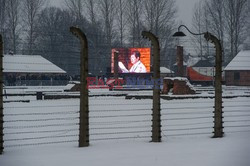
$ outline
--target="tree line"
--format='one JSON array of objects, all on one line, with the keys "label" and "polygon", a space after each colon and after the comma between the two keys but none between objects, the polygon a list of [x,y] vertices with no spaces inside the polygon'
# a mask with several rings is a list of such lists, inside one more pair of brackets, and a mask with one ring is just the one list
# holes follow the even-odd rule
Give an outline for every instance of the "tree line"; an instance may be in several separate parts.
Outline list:
[{"label": "tree line", "polygon": [[[208,31],[214,34],[221,42],[223,49],[223,59],[226,64],[230,62],[237,54],[241,49],[250,49],[250,0],[202,0],[196,4],[193,16],[193,30],[200,33]],[[201,37],[195,37],[193,41],[196,48],[197,53],[201,56],[206,57],[212,54],[209,48],[208,43]]]},{"label": "tree line", "polygon": [[69,31],[69,26],[78,26],[85,32],[88,38],[90,50],[89,56],[90,72],[96,74],[101,72],[105,73],[107,68],[110,67],[111,53],[111,48],[118,47],[141,47],[150,46],[148,41],[142,38],[141,34],[142,30],[149,30],[159,36],[162,51],[161,56],[167,62],[169,54],[169,50],[173,49],[174,43],[171,36],[176,24],[175,20],[177,12],[176,5],[174,0],[62,0],[60,6],[52,6],[48,0],[0,0],[0,31],[4,40],[4,54],[11,51],[15,54],[28,54],[30,55],[39,54],[50,60],[70,73],[75,74],[79,73],[79,43]]},{"label": "tree line", "polygon": [[[175,0],[61,0],[60,6],[52,6],[49,0],[0,0],[0,33],[2,34],[4,42],[4,53],[24,54],[33,55],[39,54],[43,56],[65,70],[70,74],[79,74],[80,50],[79,42],[69,31],[69,26],[78,26],[84,31],[88,38],[89,44],[89,69],[92,74],[105,74],[108,67],[110,67],[111,55],[111,48],[124,47],[151,47],[150,42],[142,38],[141,33],[144,30],[149,30],[159,38],[161,50],[161,66],[171,67],[176,62],[175,41],[172,35],[176,30],[178,25],[176,19],[178,12]],[[193,19],[193,32],[202,32],[209,31],[218,37],[221,41],[223,45],[223,54],[226,61],[230,61],[238,52],[243,42],[246,41],[246,33],[250,30],[249,13],[249,7],[247,7],[247,0],[203,0],[195,7]],[[198,55],[205,56],[212,54],[207,42],[202,37],[194,38],[195,47]]]}]

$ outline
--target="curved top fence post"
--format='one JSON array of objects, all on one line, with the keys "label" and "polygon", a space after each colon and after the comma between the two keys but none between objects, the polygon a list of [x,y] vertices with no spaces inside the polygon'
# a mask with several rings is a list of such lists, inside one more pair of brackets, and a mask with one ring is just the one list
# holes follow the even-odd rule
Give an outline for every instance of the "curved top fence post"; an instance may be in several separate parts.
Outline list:
[{"label": "curved top fence post", "polygon": [[154,83],[153,96],[153,110],[152,129],[152,142],[161,142],[161,122],[160,103],[160,82],[161,84],[160,75],[160,48],[158,38],[152,33],[148,31],[144,31],[143,30],[142,35],[144,38],[148,38],[151,42],[153,47],[153,79]]},{"label": "curved top fence post", "polygon": [[3,139],[3,115],[4,117],[3,112],[3,45],[2,36],[0,33],[0,154],[2,154],[4,149],[3,144],[4,140]]},{"label": "curved top fence post", "polygon": [[84,147],[89,146],[89,113],[88,94],[87,80],[88,74],[88,43],[86,35],[82,32],[80,28],[76,27],[70,27],[70,31],[78,38],[80,39],[81,44],[80,71],[80,119],[79,138],[79,147]]}]

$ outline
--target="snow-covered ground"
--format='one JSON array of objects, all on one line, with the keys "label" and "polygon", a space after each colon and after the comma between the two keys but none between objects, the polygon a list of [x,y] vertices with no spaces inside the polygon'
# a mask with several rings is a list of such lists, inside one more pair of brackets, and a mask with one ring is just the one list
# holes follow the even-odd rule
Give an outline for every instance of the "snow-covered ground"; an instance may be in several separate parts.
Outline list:
[{"label": "snow-covered ground", "polygon": [[[126,99],[124,95],[147,95],[153,92],[148,91],[132,92],[112,91],[96,89],[89,92],[95,96],[89,98],[90,112],[90,147],[78,148],[79,99],[41,100],[36,100],[36,96],[9,96],[4,99],[4,135],[4,154],[0,156],[0,166],[11,166],[20,165],[31,166],[38,165],[45,166],[56,165],[67,166],[98,165],[121,166],[136,165],[140,166],[163,165],[177,166],[181,165],[190,166],[198,165],[207,166],[217,165],[224,166],[250,166],[250,161],[249,157],[250,151],[250,103],[250,98],[243,95],[249,94],[250,89],[247,87],[243,88],[228,88],[224,89],[224,96],[240,96],[242,97],[226,98],[223,99],[224,123],[224,130],[225,134],[223,138],[211,138],[213,134],[213,107],[214,99],[208,98],[161,100],[162,126],[162,143],[151,143],[151,119],[152,99]],[[36,89],[26,88],[6,89],[7,93],[32,93],[38,91],[43,91],[57,93],[61,91],[63,87],[53,88],[49,87]],[[200,96],[209,96],[213,95],[212,91],[204,88],[201,92]],[[21,100],[30,102],[6,102],[9,101],[19,101]],[[124,94],[120,96],[112,96],[112,94]],[[109,96],[103,96],[103,94],[109,94]]]}]

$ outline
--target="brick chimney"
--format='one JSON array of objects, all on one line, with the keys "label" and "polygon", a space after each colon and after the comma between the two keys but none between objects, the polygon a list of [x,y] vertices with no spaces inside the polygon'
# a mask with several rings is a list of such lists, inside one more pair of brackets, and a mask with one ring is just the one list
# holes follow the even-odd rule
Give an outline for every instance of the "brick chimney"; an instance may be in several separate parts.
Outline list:
[{"label": "brick chimney", "polygon": [[183,47],[181,46],[177,46],[177,76],[182,77],[184,77],[184,73],[183,60]]}]

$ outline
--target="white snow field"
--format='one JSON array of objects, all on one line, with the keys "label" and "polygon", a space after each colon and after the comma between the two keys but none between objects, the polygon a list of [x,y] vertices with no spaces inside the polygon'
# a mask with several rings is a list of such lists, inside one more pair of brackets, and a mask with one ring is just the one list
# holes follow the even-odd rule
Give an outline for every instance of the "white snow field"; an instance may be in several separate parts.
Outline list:
[{"label": "white snow field", "polygon": [[[213,111],[214,99],[208,98],[214,95],[211,90],[204,88],[200,88],[201,93],[190,98],[191,95],[181,96],[185,99],[179,99],[169,100],[161,99],[162,129],[162,143],[151,143],[151,127],[152,99],[126,99],[126,95],[136,96],[152,95],[152,92],[148,91],[131,92],[125,91],[112,91],[96,89],[90,91],[89,105],[90,111],[90,147],[78,148],[79,110],[79,99],[75,98],[68,99],[46,100],[36,100],[36,96],[32,95],[14,96],[7,96],[4,100],[4,154],[0,156],[0,166],[52,166],[56,165],[65,166],[98,166],[102,165],[117,166],[127,166],[131,165],[142,166],[192,166],[196,165],[205,166],[250,166],[250,98],[248,97],[250,88],[231,88],[227,87],[224,91],[223,95],[229,98],[223,98],[224,134],[224,138],[211,138],[213,135]],[[39,88],[34,89],[26,88],[5,89],[7,94],[31,94],[38,91],[47,91],[43,93],[60,93],[60,88]],[[200,95],[201,98],[194,98]]]}]

